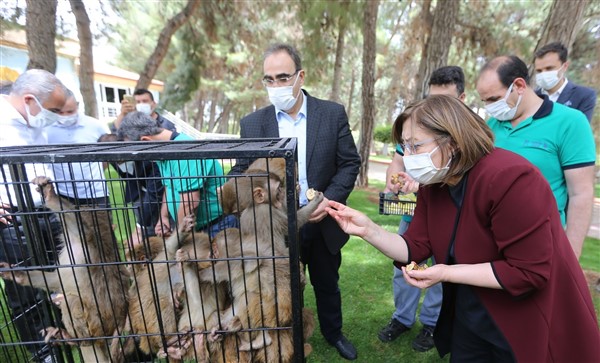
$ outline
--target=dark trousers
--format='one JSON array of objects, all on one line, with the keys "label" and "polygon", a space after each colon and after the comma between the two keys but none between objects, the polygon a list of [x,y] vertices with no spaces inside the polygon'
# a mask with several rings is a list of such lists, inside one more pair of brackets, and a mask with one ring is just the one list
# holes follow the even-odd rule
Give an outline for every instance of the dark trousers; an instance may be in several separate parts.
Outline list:
[{"label": "dark trousers", "polygon": [[[40,214],[36,216],[31,215],[26,223],[35,236],[41,237],[41,241],[37,241],[32,245],[28,245],[21,218],[16,218],[13,214],[13,224],[9,225],[0,224],[0,261],[21,266],[55,265],[56,251],[61,231],[60,223],[55,214]],[[42,341],[44,337],[40,334],[41,330],[50,326],[60,326],[60,310],[48,300],[48,292],[41,290],[19,285],[9,280],[4,280],[4,292],[7,303],[11,310],[12,321],[20,337],[20,341],[26,344],[27,349],[33,354],[44,355],[49,352],[49,348],[44,343],[30,343]],[[33,255],[29,252],[33,250]]]},{"label": "dark trousers", "polygon": [[452,342],[450,362],[453,363],[465,362],[474,363],[512,363],[516,362],[512,352],[504,346],[500,346],[489,341],[483,338],[479,335],[473,332],[456,318],[454,321]]},{"label": "dark trousers", "polygon": [[306,224],[300,231],[300,248],[301,260],[308,269],[310,277],[310,282],[314,289],[316,299],[317,311],[321,332],[324,337],[331,345],[341,338],[342,334],[342,318],[341,295],[338,285],[339,277],[339,270],[342,260],[341,251],[336,254],[331,254],[327,247],[318,225],[314,224]]}]

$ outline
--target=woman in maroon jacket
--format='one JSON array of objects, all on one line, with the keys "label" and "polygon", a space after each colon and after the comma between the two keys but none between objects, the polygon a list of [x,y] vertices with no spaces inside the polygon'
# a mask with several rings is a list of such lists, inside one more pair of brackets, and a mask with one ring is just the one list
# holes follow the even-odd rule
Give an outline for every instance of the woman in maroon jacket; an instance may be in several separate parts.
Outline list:
[{"label": "woman in maroon jacket", "polygon": [[493,147],[493,135],[483,120],[461,102],[449,96],[431,96],[407,109],[394,123],[394,136],[404,144],[406,173],[421,184],[413,221],[407,232],[401,236],[385,231],[359,212],[332,201],[328,210],[346,233],[361,237],[394,260],[399,267],[411,261],[422,261],[433,255],[438,264],[424,270],[408,271],[402,266],[406,282],[423,289],[441,281],[444,287],[444,301],[434,337],[440,356],[451,353],[451,362],[600,362],[600,333],[588,286],[561,224],[554,198],[547,182],[537,169],[523,158],[511,152]]}]

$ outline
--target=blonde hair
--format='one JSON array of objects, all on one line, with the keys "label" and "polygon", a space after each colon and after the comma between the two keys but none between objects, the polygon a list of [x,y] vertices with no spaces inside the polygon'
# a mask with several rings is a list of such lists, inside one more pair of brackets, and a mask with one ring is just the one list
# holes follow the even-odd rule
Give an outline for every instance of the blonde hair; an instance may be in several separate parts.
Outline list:
[{"label": "blonde hair", "polygon": [[449,185],[456,185],[469,170],[483,157],[491,152],[494,147],[494,137],[493,133],[484,120],[463,103],[454,97],[443,95],[431,95],[425,99],[410,105],[396,119],[393,128],[393,137],[397,143],[402,143],[402,129],[405,122],[410,119],[413,121],[413,127],[419,127],[430,133],[438,140],[444,164],[451,156],[452,160],[449,166],[449,170],[442,182]]}]

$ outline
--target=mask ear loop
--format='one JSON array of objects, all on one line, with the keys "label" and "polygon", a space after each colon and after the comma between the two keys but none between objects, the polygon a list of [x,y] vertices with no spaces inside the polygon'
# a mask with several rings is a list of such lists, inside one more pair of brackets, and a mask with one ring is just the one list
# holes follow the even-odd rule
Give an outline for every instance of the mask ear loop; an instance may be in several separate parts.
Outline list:
[{"label": "mask ear loop", "polygon": [[[438,148],[441,153],[442,151],[442,157],[446,156],[445,155],[443,145],[444,145],[449,142],[451,136],[447,135],[443,135],[436,139],[445,139],[441,141],[443,142],[438,142]],[[449,154],[448,160],[445,165],[446,166],[441,167],[440,169],[448,168],[450,164],[454,157],[454,149],[453,147]]]}]

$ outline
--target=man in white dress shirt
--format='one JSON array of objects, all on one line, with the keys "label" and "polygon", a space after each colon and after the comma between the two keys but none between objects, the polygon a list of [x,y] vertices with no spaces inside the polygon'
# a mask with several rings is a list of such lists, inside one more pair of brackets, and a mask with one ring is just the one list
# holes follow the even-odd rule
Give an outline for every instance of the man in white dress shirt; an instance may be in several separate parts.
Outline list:
[{"label": "man in white dress shirt", "polygon": [[[58,192],[62,196],[67,198],[76,205],[105,207],[109,205],[108,193],[101,162],[83,162],[81,163],[72,163],[52,164],[53,171]],[[94,143],[103,135],[109,132],[108,125],[94,118],[79,113],[79,105],[73,93],[69,89],[66,102],[60,113],[58,121],[46,129],[49,144],[61,144]]]},{"label": "man in white dress shirt", "polygon": [[[0,96],[0,143],[1,147],[47,144],[47,136],[44,128],[57,121],[66,99],[66,87],[52,74],[43,70],[28,70],[18,77],[12,86],[10,94]],[[41,197],[31,184],[20,193],[16,193],[9,165],[3,165],[0,172],[0,260],[11,264],[32,265],[40,264],[37,258],[46,259],[51,263],[54,257],[52,251],[56,251],[57,236],[60,232],[60,223],[54,215],[41,214],[36,218],[30,218],[27,227],[40,233],[42,241],[34,246],[28,246],[24,233],[21,217],[17,217],[14,213],[21,210],[32,211],[41,210]],[[49,313],[54,307],[48,300],[45,292],[17,285],[11,281],[4,280],[7,305],[11,308],[12,319],[22,342],[41,341],[42,337],[39,333],[41,329],[51,326],[56,326]],[[53,359],[48,344],[26,344],[35,361],[49,361]],[[25,164],[26,180],[30,180],[39,175],[53,176],[46,164]],[[30,194],[34,205],[25,205],[24,194]]]}]

